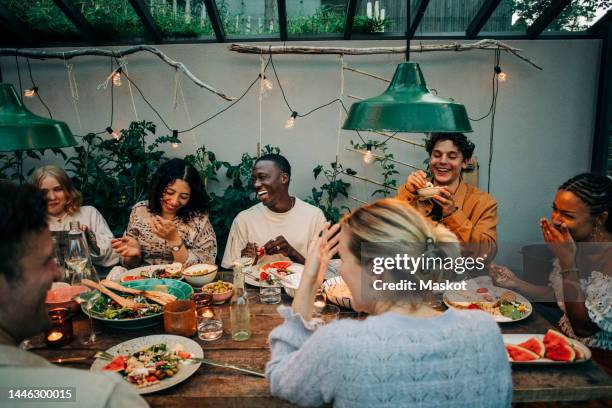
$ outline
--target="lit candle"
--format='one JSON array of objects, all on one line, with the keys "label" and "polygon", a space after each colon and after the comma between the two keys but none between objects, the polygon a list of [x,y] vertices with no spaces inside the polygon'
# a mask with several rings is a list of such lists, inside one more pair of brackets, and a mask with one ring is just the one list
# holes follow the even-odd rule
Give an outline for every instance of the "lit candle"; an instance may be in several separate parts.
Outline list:
[{"label": "lit candle", "polygon": [[63,334],[59,332],[51,332],[48,336],[47,338],[49,342],[55,342],[60,340],[63,336]]},{"label": "lit candle", "polygon": [[206,319],[210,319],[214,317],[214,312],[212,308],[203,308],[201,312],[201,317]]}]

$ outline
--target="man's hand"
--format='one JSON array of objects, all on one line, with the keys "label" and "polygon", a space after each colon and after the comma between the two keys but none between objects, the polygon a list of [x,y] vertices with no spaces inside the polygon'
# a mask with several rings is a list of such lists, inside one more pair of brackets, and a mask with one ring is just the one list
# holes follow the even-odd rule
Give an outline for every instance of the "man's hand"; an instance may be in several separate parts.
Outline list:
[{"label": "man's hand", "polygon": [[251,258],[255,260],[254,264],[255,263],[258,257],[258,247],[256,243],[248,242],[245,247],[241,250],[241,257]]},{"label": "man's hand", "polygon": [[269,255],[281,254],[299,263],[304,263],[304,257],[291,246],[283,236],[279,236],[274,239],[267,242],[264,246],[265,253]]},{"label": "man's hand", "polygon": [[407,191],[413,194],[419,189],[426,187],[428,181],[426,177],[426,173],[422,170],[418,170],[410,174],[407,178],[405,185]]},{"label": "man's hand", "polygon": [[457,208],[454,201],[454,196],[447,188],[441,187],[438,193],[432,196],[432,198],[435,202],[439,204],[442,209],[442,216],[446,217],[450,215],[455,212]]}]

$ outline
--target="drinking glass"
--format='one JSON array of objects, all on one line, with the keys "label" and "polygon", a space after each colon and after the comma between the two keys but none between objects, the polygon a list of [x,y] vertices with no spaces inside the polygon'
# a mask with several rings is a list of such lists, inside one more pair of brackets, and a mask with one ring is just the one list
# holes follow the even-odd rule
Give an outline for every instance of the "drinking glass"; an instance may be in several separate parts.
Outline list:
[{"label": "drinking glass", "polygon": [[79,272],[73,274],[71,283],[72,283],[73,288],[79,288],[80,292],[76,295],[74,299],[77,303],[85,305],[90,324],[90,332],[89,336],[81,336],[78,340],[80,344],[89,346],[96,344],[96,334],[94,330],[93,321],[91,314],[91,311],[97,301],[101,298],[101,294],[96,290],[92,290],[82,283],[84,279],[88,279],[98,284],[101,283],[94,269],[88,268],[80,269],[82,265],[87,265],[88,260],[84,258],[81,260],[68,260],[65,262],[73,261],[73,264],[79,267]]},{"label": "drinking glass", "polygon": [[198,310],[198,314],[197,318],[198,322],[198,336],[201,340],[208,341],[213,341],[219,339],[223,334],[223,323],[218,312],[213,307],[205,307]]},{"label": "drinking glass", "polygon": [[194,301],[190,300],[177,300],[164,305],[163,312],[164,331],[169,334],[173,334],[181,336],[190,337],[196,333],[197,329],[196,305]]},{"label": "drinking glass", "polygon": [[273,282],[271,283],[266,280],[260,280],[260,302],[266,304],[277,304],[281,302],[281,287],[277,284]]}]

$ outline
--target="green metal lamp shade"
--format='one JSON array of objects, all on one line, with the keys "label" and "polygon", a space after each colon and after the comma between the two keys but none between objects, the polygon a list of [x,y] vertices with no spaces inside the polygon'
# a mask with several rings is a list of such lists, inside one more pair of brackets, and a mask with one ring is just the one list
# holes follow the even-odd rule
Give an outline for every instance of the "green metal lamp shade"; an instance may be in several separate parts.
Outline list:
[{"label": "green metal lamp shade", "polygon": [[65,147],[77,145],[77,143],[66,123],[41,117],[33,114],[25,107],[12,85],[0,82],[0,151],[11,151]]},{"label": "green metal lamp shade", "polygon": [[461,104],[433,95],[428,91],[422,73],[418,64],[413,62],[404,62],[399,64],[389,87],[384,93],[378,96],[354,103],[351,107],[343,128],[349,130],[380,131],[393,131],[419,133],[438,132],[444,133],[465,132],[473,132],[465,107]]}]

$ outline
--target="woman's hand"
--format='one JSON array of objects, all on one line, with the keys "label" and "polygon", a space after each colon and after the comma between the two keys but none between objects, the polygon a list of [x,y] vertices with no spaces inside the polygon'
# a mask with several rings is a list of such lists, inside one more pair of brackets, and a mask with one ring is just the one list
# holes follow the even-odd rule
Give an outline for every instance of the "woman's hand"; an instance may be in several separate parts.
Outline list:
[{"label": "woman's hand", "polygon": [[339,223],[331,227],[329,223],[326,223],[322,230],[322,234],[311,247],[307,256],[299,286],[293,304],[293,311],[300,314],[305,320],[309,320],[312,315],[314,298],[316,291],[321,285],[326,270],[329,262],[338,252],[338,247],[340,236],[338,232],[340,228]]},{"label": "woman's hand", "polygon": [[550,223],[547,218],[540,218],[540,226],[545,240],[548,244],[549,248],[559,260],[562,269],[569,269],[575,267],[576,245],[565,223],[562,223],[558,229]]},{"label": "woman's hand", "polygon": [[405,185],[406,190],[411,193],[415,193],[418,189],[425,188],[428,181],[426,177],[427,176],[425,172],[421,170],[417,170],[409,175],[407,178]]},{"label": "woman's hand", "polygon": [[150,225],[153,233],[159,237],[169,242],[175,243],[181,240],[181,238],[175,225],[173,221],[165,219],[161,217],[156,215],[151,218]]},{"label": "woman's hand", "polygon": [[139,242],[134,238],[130,236],[125,236],[123,237],[114,239],[111,241],[111,245],[114,250],[124,258],[133,259],[140,259],[141,255],[141,250]]},{"label": "woman's hand", "polygon": [[488,267],[489,271],[489,275],[492,279],[494,284],[497,286],[509,289],[515,289],[519,284],[521,280],[509,269],[506,266],[498,265],[492,262]]}]

